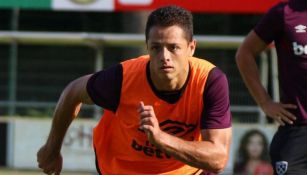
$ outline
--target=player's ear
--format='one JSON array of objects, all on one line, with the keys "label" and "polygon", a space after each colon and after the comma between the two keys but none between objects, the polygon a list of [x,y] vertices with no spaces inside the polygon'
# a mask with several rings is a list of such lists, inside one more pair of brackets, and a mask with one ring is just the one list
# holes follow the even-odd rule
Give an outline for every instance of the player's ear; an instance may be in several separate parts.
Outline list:
[{"label": "player's ear", "polygon": [[196,48],[196,41],[194,38],[190,43],[189,41],[189,45],[190,55],[188,56],[193,56]]},{"label": "player's ear", "polygon": [[148,41],[146,39],[145,43],[146,41],[146,46],[147,52],[149,50],[148,47]]}]

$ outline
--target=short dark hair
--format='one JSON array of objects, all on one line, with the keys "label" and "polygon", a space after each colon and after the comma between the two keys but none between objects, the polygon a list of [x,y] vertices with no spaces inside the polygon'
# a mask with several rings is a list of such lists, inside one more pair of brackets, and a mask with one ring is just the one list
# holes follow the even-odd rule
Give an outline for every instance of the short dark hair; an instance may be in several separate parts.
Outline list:
[{"label": "short dark hair", "polygon": [[173,6],[167,6],[159,8],[153,11],[149,16],[146,25],[145,33],[146,41],[147,43],[150,29],[154,26],[168,27],[171,26],[176,25],[182,28],[185,33],[186,36],[185,36],[188,41],[192,41],[193,37],[193,18],[192,13],[187,10],[181,7],[172,5]]}]

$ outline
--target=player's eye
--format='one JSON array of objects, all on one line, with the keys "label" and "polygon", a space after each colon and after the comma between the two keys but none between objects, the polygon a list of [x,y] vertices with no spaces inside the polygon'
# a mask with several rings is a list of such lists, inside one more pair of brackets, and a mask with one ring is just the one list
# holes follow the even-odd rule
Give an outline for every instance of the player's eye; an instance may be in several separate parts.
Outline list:
[{"label": "player's eye", "polygon": [[180,49],[180,47],[179,46],[174,44],[175,45],[172,45],[169,47],[170,51],[174,52]]},{"label": "player's eye", "polygon": [[153,51],[158,51],[161,47],[157,45],[154,45],[150,47],[150,50]]}]

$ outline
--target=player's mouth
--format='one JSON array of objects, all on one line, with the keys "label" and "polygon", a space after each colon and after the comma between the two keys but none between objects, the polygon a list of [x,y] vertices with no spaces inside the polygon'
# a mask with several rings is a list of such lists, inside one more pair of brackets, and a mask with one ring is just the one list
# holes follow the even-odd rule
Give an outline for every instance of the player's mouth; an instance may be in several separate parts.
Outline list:
[{"label": "player's mouth", "polygon": [[164,65],[160,67],[161,70],[165,72],[169,72],[173,71],[174,67],[172,66],[166,65]]}]

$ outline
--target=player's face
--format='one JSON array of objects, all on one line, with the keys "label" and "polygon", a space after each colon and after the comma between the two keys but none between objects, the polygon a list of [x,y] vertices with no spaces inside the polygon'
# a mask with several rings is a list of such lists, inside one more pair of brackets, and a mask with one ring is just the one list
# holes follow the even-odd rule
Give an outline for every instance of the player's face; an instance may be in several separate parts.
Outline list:
[{"label": "player's face", "polygon": [[155,26],[150,29],[148,37],[147,46],[148,51],[150,56],[150,71],[161,80],[171,80],[175,78],[186,78],[189,68],[188,57],[191,57],[194,53],[196,43],[194,40],[190,42],[186,39],[185,34],[181,27],[174,25],[176,26],[165,27]]},{"label": "player's face", "polygon": [[264,144],[261,136],[259,135],[255,135],[251,136],[247,145],[247,151],[249,155],[250,158],[256,159],[260,158],[260,156],[264,148],[263,146]]}]

